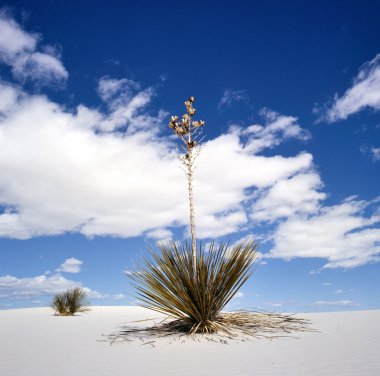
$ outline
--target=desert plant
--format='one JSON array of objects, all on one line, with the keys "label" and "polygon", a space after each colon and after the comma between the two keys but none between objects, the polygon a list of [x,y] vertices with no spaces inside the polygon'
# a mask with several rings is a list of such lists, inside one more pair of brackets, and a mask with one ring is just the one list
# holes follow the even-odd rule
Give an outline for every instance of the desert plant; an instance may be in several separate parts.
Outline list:
[{"label": "desert plant", "polygon": [[231,247],[226,243],[216,246],[212,243],[209,249],[205,250],[201,245],[197,246],[195,234],[195,219],[193,199],[193,177],[196,157],[199,155],[204,121],[193,121],[193,117],[196,111],[193,106],[194,97],[190,97],[185,103],[186,111],[180,122],[177,116],[171,116],[169,126],[180,139],[183,152],[179,157],[184,167],[188,182],[188,194],[190,214],[190,223],[191,243],[187,242],[182,243],[170,242],[157,244],[159,252],[153,252],[150,257],[145,258],[144,266],[130,275],[132,279],[142,306],[165,314],[175,319],[174,323],[176,328],[191,334],[196,333],[212,333],[220,331],[228,331],[228,321],[221,311],[249,277],[253,271],[252,267],[257,259],[256,244],[252,242],[244,242]]},{"label": "desert plant", "polygon": [[153,252],[150,258],[146,257],[144,266],[130,276],[133,280],[142,306],[165,314],[177,320],[175,324],[177,329],[190,333],[212,333],[220,331],[229,332],[228,320],[226,320],[221,311],[250,276],[258,256],[255,242],[244,242],[230,247],[226,242],[217,246],[212,242],[207,251],[200,245],[198,246],[196,268],[194,273],[194,262],[192,245],[188,242],[168,242],[156,244],[161,252]]},{"label": "desert plant", "polygon": [[87,299],[87,295],[84,289],[77,287],[68,290],[62,293],[56,294],[53,298],[51,304],[51,308],[55,311],[57,315],[64,316],[72,316],[76,313],[89,311]]},{"label": "desert plant", "polygon": [[51,303],[51,307],[55,312],[58,315],[63,316],[67,316],[67,307],[66,298],[64,293],[60,293],[62,294],[56,294],[53,298]]}]

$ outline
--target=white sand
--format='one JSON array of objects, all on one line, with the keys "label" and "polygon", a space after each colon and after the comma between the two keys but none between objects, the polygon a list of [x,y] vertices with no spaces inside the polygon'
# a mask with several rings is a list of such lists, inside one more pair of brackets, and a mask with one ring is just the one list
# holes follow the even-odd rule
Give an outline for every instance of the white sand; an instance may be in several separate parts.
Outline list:
[{"label": "white sand", "polygon": [[142,346],[140,341],[111,346],[103,342],[98,342],[102,333],[111,333],[121,326],[123,322],[157,315],[136,307],[94,307],[89,314],[73,317],[55,317],[49,308],[36,308],[0,311],[0,376],[130,376],[147,375],[242,376],[249,375],[256,376],[269,375],[294,376],[333,375],[380,376],[380,311],[365,311],[330,313],[306,314],[300,315],[313,321],[313,325],[322,333],[303,333],[297,336],[301,339],[256,340],[252,342],[223,344],[190,342],[173,344],[159,343],[154,347]]}]

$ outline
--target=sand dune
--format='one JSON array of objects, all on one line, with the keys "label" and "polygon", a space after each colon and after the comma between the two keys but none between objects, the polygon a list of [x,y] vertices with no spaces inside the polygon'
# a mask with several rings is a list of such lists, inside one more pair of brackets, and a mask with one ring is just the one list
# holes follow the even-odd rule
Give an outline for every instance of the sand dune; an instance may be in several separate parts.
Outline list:
[{"label": "sand dune", "polygon": [[156,343],[155,347],[144,345],[139,341],[110,346],[107,342],[99,342],[102,338],[102,334],[109,334],[115,331],[128,321],[158,316],[154,313],[137,307],[93,307],[90,313],[73,317],[55,317],[49,308],[36,308],[0,311],[0,375],[5,376],[111,376],[167,375],[222,376],[268,375],[295,376],[299,375],[370,376],[380,375],[380,311],[366,311],[305,314],[301,316],[311,320],[320,333],[302,333],[297,335],[299,339],[289,338],[273,340],[255,340],[251,342],[223,344],[205,342],[199,343],[191,341],[168,344],[167,340]]}]

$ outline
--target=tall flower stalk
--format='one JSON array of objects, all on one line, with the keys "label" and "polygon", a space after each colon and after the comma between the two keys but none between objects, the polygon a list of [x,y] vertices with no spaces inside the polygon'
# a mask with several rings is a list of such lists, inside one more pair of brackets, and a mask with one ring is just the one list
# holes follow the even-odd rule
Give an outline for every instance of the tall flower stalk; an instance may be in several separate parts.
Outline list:
[{"label": "tall flower stalk", "polygon": [[169,126],[182,142],[182,146],[183,154],[180,155],[180,160],[184,167],[188,182],[189,213],[190,219],[190,227],[193,261],[193,271],[196,272],[196,245],[195,222],[195,216],[193,192],[193,180],[195,165],[195,158],[199,155],[202,138],[202,133],[205,122],[201,120],[195,121],[193,120],[196,110],[193,105],[195,98],[191,97],[185,102],[186,112],[182,117],[180,122],[178,116],[171,116]]}]

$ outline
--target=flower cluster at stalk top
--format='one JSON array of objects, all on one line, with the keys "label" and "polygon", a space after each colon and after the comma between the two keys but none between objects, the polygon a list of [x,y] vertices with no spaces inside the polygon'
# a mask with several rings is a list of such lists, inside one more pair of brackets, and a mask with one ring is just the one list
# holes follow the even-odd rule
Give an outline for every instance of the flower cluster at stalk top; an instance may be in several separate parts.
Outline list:
[{"label": "flower cluster at stalk top", "polygon": [[185,103],[187,113],[183,114],[181,121],[178,121],[178,116],[171,116],[169,126],[177,136],[179,136],[186,145],[189,150],[195,147],[197,143],[195,139],[197,135],[199,129],[203,127],[205,124],[204,120],[193,121],[192,118],[197,110],[193,106],[195,99],[192,95]]}]

